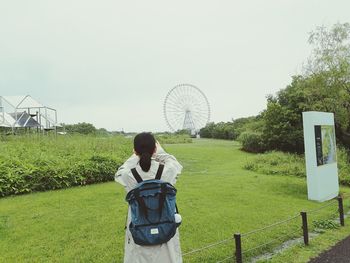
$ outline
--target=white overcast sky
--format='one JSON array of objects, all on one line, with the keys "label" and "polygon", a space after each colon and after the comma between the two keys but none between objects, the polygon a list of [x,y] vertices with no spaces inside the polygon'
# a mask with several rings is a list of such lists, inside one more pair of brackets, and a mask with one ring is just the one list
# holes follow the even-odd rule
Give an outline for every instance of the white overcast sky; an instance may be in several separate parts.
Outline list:
[{"label": "white overcast sky", "polygon": [[110,130],[141,131],[163,131],[167,129],[163,116],[163,101],[168,91],[174,86],[181,83],[190,83],[196,85],[206,94],[211,105],[212,121],[228,121],[235,118],[257,114],[266,107],[266,94],[273,94],[290,83],[292,75],[300,73],[302,64],[311,52],[307,41],[309,32],[319,25],[331,25],[337,22],[350,22],[350,0],[280,0],[230,1],[180,0],[114,1],[62,0],[53,1],[0,0],[0,95],[31,95],[39,101],[58,110],[59,121],[64,123],[91,122],[98,128],[104,127]]}]

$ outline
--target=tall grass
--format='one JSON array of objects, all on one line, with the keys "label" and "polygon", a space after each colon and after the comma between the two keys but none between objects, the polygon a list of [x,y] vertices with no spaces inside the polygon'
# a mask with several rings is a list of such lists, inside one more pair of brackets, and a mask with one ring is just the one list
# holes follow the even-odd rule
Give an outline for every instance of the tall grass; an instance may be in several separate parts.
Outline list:
[{"label": "tall grass", "polygon": [[59,137],[47,136],[32,135],[28,136],[12,136],[4,138],[0,141],[0,196],[25,193],[70,187],[76,185],[82,185],[112,180],[116,169],[118,168],[126,157],[131,154],[131,140],[120,136],[110,137],[68,136]]},{"label": "tall grass", "polygon": [[[102,182],[113,180],[115,171],[132,153],[132,138],[127,138],[123,136],[85,136],[79,135],[57,136],[53,135],[45,136],[38,134],[29,134],[31,135],[11,136],[4,136],[0,138],[0,196],[5,196],[13,194],[22,194],[37,191],[41,191],[57,189]],[[161,143],[186,143],[191,142],[191,138],[186,135],[170,135],[158,135],[157,138]]]},{"label": "tall grass", "polygon": [[[305,163],[305,159],[303,155],[275,151],[265,153],[261,154],[257,154],[254,158],[245,163],[243,167],[247,170],[255,171],[264,174],[275,174],[293,176],[302,177],[306,177]],[[339,180],[341,184],[345,185],[350,186],[350,173],[349,152],[345,149],[340,146],[337,150],[337,156],[338,170]]]}]

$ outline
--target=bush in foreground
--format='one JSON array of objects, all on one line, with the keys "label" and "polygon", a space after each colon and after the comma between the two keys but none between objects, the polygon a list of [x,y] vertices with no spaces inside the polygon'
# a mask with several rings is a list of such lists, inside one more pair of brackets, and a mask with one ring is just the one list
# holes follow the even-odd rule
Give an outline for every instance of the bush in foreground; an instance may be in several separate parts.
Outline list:
[{"label": "bush in foreground", "polygon": [[16,136],[0,141],[0,196],[5,196],[15,194],[22,194],[37,191],[41,191],[57,189],[102,182],[113,180],[115,172],[122,163],[131,153],[131,140],[118,136],[109,138],[103,137],[76,136],[58,137],[23,136],[24,137]]},{"label": "bush in foreground", "polygon": [[[114,180],[114,174],[119,167],[132,153],[132,137],[128,138],[121,136],[84,136],[80,135],[56,137],[52,136],[30,135],[32,136],[10,136],[1,138],[0,143],[0,196],[6,196],[16,194],[23,194],[32,192],[58,189],[110,181]],[[176,135],[169,134],[156,136],[160,142],[165,144],[178,143],[188,143],[193,140],[187,135]]]}]

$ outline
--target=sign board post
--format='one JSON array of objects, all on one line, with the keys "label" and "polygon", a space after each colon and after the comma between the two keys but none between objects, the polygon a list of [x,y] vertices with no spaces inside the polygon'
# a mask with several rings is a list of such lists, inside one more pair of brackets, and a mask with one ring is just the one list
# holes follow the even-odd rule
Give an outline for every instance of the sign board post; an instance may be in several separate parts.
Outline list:
[{"label": "sign board post", "polygon": [[307,179],[308,196],[309,200],[313,200],[322,202],[333,198],[337,196],[339,192],[338,172],[336,154],[336,142],[334,122],[334,113],[309,111],[311,112],[303,112],[303,123],[304,137],[305,155]]}]

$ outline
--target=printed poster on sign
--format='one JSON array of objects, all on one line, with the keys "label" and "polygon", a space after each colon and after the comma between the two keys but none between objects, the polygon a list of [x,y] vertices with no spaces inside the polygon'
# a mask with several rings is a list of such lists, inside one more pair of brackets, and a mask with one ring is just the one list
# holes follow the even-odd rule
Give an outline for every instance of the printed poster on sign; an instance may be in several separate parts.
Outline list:
[{"label": "printed poster on sign", "polygon": [[316,152],[317,166],[328,164],[337,162],[336,161],[336,148],[335,133],[334,126],[332,125],[315,125],[315,134],[316,148]]}]

